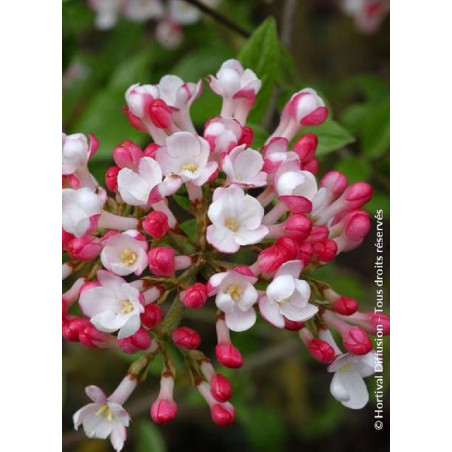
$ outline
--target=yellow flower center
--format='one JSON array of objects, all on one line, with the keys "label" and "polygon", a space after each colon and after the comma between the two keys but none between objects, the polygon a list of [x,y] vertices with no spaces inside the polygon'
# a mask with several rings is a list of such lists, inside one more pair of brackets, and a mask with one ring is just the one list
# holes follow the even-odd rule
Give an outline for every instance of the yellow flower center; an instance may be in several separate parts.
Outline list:
[{"label": "yellow flower center", "polygon": [[132,303],[129,299],[126,299],[121,302],[121,312],[125,314],[132,312],[134,309],[134,307]]},{"label": "yellow flower center", "polygon": [[345,364],[339,368],[339,371],[342,372],[346,372],[350,369],[351,365],[352,364],[348,363],[346,364]]},{"label": "yellow flower center", "polygon": [[120,253],[120,257],[123,263],[128,266],[132,265],[136,262],[137,258],[137,254],[134,252],[126,248]]},{"label": "yellow flower center", "polygon": [[197,165],[193,163],[189,163],[181,166],[181,170],[185,170],[189,171],[193,173],[198,169],[198,167]]},{"label": "yellow flower center", "polygon": [[228,293],[235,302],[239,301],[242,293],[243,292],[242,287],[236,284],[233,284],[228,287],[226,292]]},{"label": "yellow flower center", "polygon": [[234,232],[236,232],[239,228],[239,224],[237,220],[235,218],[231,217],[227,217],[225,220],[224,225],[229,229]]},{"label": "yellow flower center", "polygon": [[107,404],[103,405],[95,412],[96,416],[104,416],[110,423],[113,419],[113,414],[110,408]]}]

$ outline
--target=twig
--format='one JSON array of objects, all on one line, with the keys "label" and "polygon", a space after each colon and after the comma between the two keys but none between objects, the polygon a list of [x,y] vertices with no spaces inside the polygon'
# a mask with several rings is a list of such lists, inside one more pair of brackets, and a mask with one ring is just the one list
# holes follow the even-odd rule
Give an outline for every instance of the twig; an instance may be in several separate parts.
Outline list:
[{"label": "twig", "polygon": [[202,3],[198,0],[182,0],[193,5],[206,14],[210,15],[212,18],[240,34],[242,37],[248,38],[251,34],[246,30],[238,25],[228,18],[219,13],[215,10]]}]

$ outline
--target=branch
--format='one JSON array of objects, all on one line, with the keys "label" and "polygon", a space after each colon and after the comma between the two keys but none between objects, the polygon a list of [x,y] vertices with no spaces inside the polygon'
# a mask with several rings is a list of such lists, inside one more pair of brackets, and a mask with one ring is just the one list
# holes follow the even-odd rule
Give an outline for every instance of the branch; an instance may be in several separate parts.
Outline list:
[{"label": "branch", "polygon": [[215,10],[202,3],[198,0],[182,0],[195,6],[204,13],[210,16],[220,23],[226,26],[235,31],[242,36],[246,38],[250,37],[250,33],[246,30],[228,18],[219,13]]}]

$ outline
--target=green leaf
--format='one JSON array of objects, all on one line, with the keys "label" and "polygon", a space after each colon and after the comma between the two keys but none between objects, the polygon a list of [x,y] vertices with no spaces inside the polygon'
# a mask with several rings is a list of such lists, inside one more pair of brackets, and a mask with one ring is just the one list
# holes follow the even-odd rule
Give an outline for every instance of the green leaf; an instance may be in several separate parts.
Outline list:
[{"label": "green leaf", "polygon": [[137,439],[137,446],[136,448],[137,452],[166,452],[167,448],[166,447],[165,441],[158,427],[149,421],[141,421],[138,425],[136,437]]},{"label": "green leaf", "polygon": [[269,135],[268,131],[263,127],[261,125],[257,124],[249,123],[248,121],[247,125],[251,127],[253,130],[254,134],[252,146],[253,149],[259,149],[265,142],[268,139]]},{"label": "green leaf", "polygon": [[307,127],[303,129],[303,134],[310,132],[317,134],[319,141],[318,147],[316,153],[317,156],[321,156],[341,148],[355,141],[355,138],[343,127],[338,123],[331,119],[327,119],[322,125],[313,127]]},{"label": "green leaf", "polygon": [[257,100],[250,115],[250,121],[260,123],[265,114],[273,93],[274,87],[279,78],[279,71],[281,63],[281,46],[277,34],[276,20],[272,17],[268,17],[256,30],[251,36],[242,49],[238,57],[244,67],[253,70],[262,82],[262,86],[257,97]]},{"label": "green leaf", "polygon": [[368,161],[362,158],[351,155],[350,156],[342,158],[336,169],[346,175],[350,183],[352,183],[369,179],[372,172],[372,167]]},{"label": "green leaf", "polygon": [[177,194],[173,194],[172,197],[177,204],[184,209],[187,210],[189,209],[189,204],[190,202],[188,197],[183,195]]},{"label": "green leaf", "polygon": [[195,219],[189,219],[180,224],[180,228],[185,232],[190,239],[194,240],[197,238],[198,234],[197,228],[196,221]]},{"label": "green leaf", "polygon": [[358,103],[352,105],[345,110],[340,119],[342,124],[352,133],[356,135],[359,135],[362,129],[364,123],[368,115],[370,109],[370,105],[366,103]]},{"label": "green leaf", "polygon": [[389,99],[375,107],[371,108],[363,127],[362,134],[362,148],[363,154],[371,158],[378,158],[384,154],[389,150],[390,140],[390,112]]}]

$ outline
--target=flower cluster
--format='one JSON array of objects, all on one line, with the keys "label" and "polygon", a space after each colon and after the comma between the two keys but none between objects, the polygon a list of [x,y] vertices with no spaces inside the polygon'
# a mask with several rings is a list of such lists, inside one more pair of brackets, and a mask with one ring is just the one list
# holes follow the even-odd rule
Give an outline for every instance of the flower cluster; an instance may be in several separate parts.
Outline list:
[{"label": "flower cluster", "polygon": [[[173,393],[177,370],[167,349],[170,342],[180,351],[193,384],[209,406],[213,422],[228,426],[236,414],[230,400],[232,389],[229,379],[216,371],[208,357],[199,349],[201,338],[197,331],[184,325],[184,311],[216,306],[216,361],[229,368],[240,368],[244,360],[231,340],[231,333],[252,329],[259,317],[276,328],[294,331],[313,358],[328,365],[327,370],[332,373],[331,394],[345,406],[359,410],[368,402],[368,393],[363,378],[373,373],[375,359],[369,334],[389,333],[389,318],[381,313],[359,311],[357,301],[334,291],[331,286],[310,276],[313,271],[360,245],[371,227],[370,217],[362,207],[372,196],[371,186],[363,182],[349,184],[345,176],[335,170],[325,174],[318,185],[315,175],[319,166],[315,154],[318,142],[316,134],[302,132],[304,127],[321,125],[329,114],[322,98],[310,87],[295,93],[284,106],[279,125],[261,148],[253,148],[253,129],[245,124],[262,84],[252,70],[243,68],[240,62],[229,59],[209,81],[210,89],[222,98],[221,114],[208,120],[200,135],[190,119],[190,107],[201,93],[203,82],[187,83],[175,76],[164,76],[157,85],[132,85],[125,94],[125,111],[131,125],[153,137],[145,148],[126,140],[113,150],[114,165],[105,174],[106,191],[88,170],[88,162],[99,147],[94,135],[63,135],[63,276],[69,289],[63,294],[63,337],[93,348],[114,347],[137,357],[124,380],[109,398],[100,389],[90,386],[86,392],[93,402],[74,414],[75,427],[82,425],[88,437],[110,438],[115,450],[122,449],[129,418],[122,405],[146,374],[146,369],[157,354],[164,355],[160,391],[149,412],[155,423],[170,422],[178,413]],[[182,211],[192,219],[179,223]],[[341,339],[343,350],[337,345],[333,336]]]},{"label": "flower cluster", "polygon": [[[190,25],[200,20],[201,14],[197,8],[182,0],[89,0],[89,5],[96,13],[95,23],[97,28],[104,30],[114,27],[119,17],[121,16],[128,20],[138,22],[144,22],[149,20],[153,20],[157,21],[156,34],[156,39],[164,46],[168,48],[175,48],[181,43],[183,36],[183,26]],[[219,0],[199,0],[208,6],[215,6]]]},{"label": "flower cluster", "polygon": [[390,4],[389,0],[342,0],[342,10],[346,14],[354,19],[356,28],[363,34],[373,34],[378,30],[382,22],[389,13]]}]

